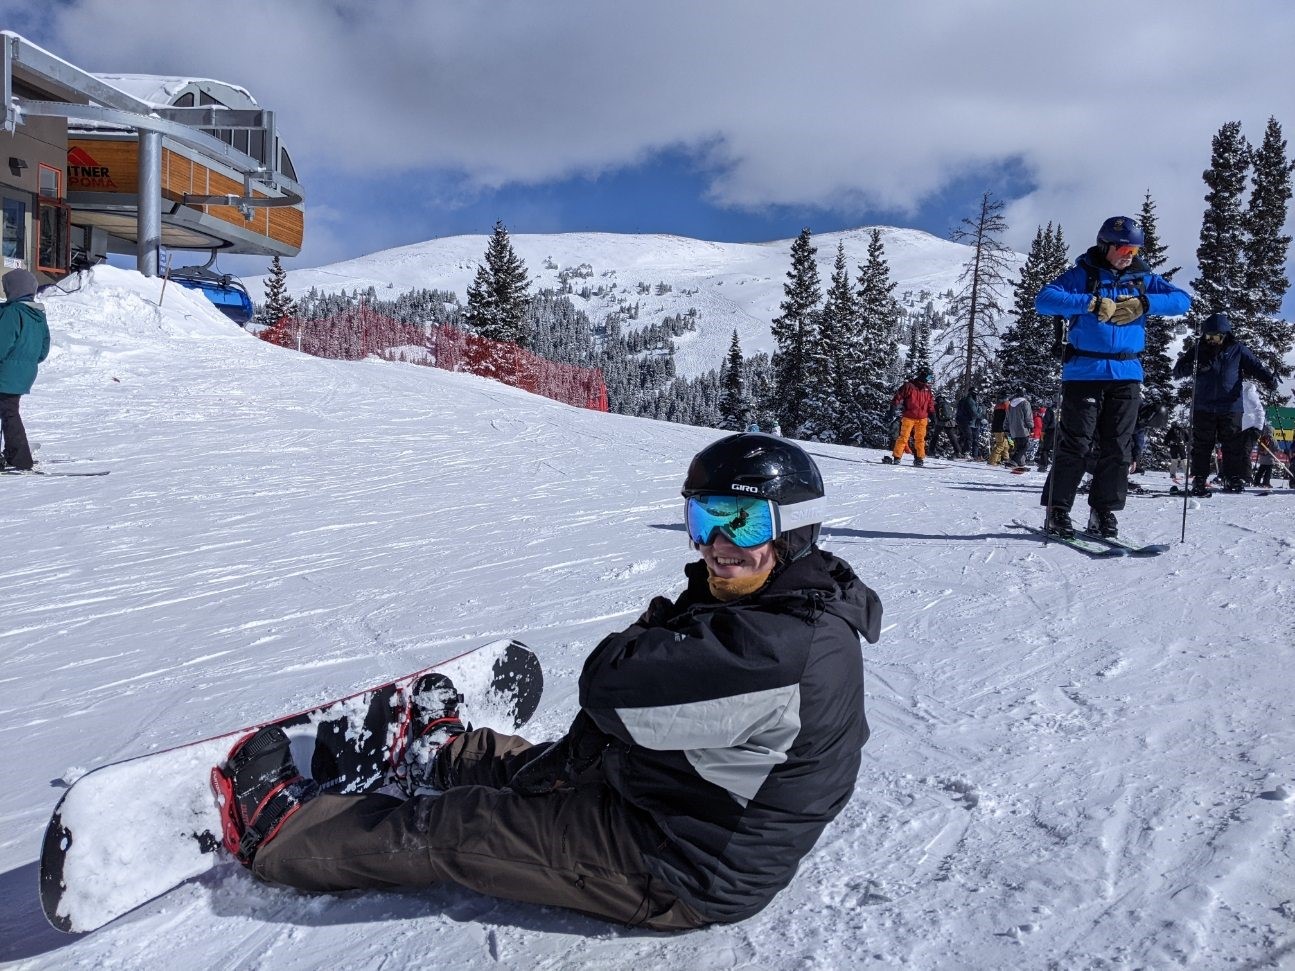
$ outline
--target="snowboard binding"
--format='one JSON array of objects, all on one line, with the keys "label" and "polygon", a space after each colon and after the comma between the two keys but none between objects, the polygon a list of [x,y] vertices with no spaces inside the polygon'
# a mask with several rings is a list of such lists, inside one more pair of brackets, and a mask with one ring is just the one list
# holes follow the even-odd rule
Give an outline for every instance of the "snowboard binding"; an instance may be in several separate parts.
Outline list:
[{"label": "snowboard binding", "polygon": [[289,738],[278,725],[270,725],[244,737],[236,743],[225,760],[212,769],[211,782],[219,804],[222,830],[222,845],[245,866],[250,867],[258,847],[273,839],[287,819],[319,792],[319,786],[301,775],[292,761]]},{"label": "snowboard binding", "polygon": [[416,681],[406,692],[403,715],[397,728],[395,740],[391,748],[391,779],[409,797],[421,789],[446,789],[450,783],[443,771],[437,771],[437,754],[440,748],[454,737],[467,731],[459,716],[459,706],[464,699],[449,678],[435,671]]}]

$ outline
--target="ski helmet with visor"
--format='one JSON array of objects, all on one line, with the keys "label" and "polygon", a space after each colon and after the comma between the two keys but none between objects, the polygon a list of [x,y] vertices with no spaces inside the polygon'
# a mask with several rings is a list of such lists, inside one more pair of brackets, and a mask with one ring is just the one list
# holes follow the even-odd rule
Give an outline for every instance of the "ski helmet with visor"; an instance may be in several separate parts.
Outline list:
[{"label": "ski helmet with visor", "polygon": [[744,433],[724,437],[698,453],[692,460],[681,492],[685,499],[685,522],[690,542],[695,546],[710,545],[718,531],[739,547],[751,548],[779,539],[789,561],[806,554],[818,539],[825,505],[823,480],[813,460],[795,443],[773,435]]}]

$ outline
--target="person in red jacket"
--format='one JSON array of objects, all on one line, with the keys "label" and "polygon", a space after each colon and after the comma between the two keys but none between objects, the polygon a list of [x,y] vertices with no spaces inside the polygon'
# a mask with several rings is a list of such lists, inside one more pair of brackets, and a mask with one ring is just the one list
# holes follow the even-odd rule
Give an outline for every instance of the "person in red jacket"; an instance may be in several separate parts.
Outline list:
[{"label": "person in red jacket", "polygon": [[897,413],[901,417],[899,432],[894,443],[891,456],[883,458],[885,464],[899,464],[908,447],[909,437],[913,436],[914,466],[924,465],[928,420],[935,416],[935,401],[930,386],[934,376],[928,372],[923,372],[903,384],[892,400],[892,416]]}]

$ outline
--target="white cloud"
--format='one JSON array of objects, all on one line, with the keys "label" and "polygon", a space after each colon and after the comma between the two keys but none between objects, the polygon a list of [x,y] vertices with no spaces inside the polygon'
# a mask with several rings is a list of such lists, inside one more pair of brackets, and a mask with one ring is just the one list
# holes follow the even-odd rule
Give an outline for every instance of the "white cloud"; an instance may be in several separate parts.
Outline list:
[{"label": "white cloud", "polygon": [[697,146],[722,163],[709,190],[714,201],[739,208],[783,204],[911,214],[932,194],[970,167],[1010,157],[1021,158],[1038,189],[1012,205],[1013,245],[1025,247],[1039,222],[1061,221],[1073,243],[1087,238],[1104,216],[1137,210],[1148,187],[1158,203],[1161,232],[1178,262],[1193,263],[1211,137],[1222,123],[1238,118],[1256,142],[1269,115],[1295,126],[1295,88],[1285,66],[1295,42],[1295,5],[1249,0],[1153,0],[1141,3],[1046,4],[1003,0],[931,0],[918,4],[749,0],[664,0],[646,5],[580,0],[555,4],[508,0],[479,4],[278,0],[272,4],[231,0],[186,17],[183,4],[159,18],[154,0],[79,0],[59,9],[50,41],[62,55],[92,70],[195,74],[236,81],[274,108],[298,160],[326,159],[328,168],[360,173],[455,169],[482,187],[543,181],[618,168],[670,146]]}]

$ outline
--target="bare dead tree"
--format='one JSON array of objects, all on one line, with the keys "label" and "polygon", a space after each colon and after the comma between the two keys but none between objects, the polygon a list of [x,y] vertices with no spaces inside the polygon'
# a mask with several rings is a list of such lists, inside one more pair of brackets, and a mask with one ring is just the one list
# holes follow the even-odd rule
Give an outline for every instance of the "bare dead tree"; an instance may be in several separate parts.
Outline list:
[{"label": "bare dead tree", "polygon": [[999,240],[1008,227],[1002,213],[1005,204],[984,192],[976,216],[965,218],[950,236],[951,240],[972,246],[972,253],[959,278],[960,288],[948,310],[953,324],[944,333],[945,346],[938,359],[943,364],[952,362],[961,366],[960,388],[963,393],[970,388],[977,372],[984,374],[990,369],[994,353],[988,339],[996,335],[995,321],[1003,312],[1003,293],[1012,287],[1009,278],[1014,260],[1014,253]]}]

